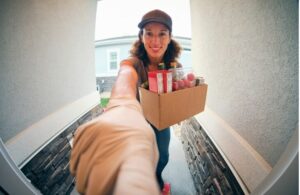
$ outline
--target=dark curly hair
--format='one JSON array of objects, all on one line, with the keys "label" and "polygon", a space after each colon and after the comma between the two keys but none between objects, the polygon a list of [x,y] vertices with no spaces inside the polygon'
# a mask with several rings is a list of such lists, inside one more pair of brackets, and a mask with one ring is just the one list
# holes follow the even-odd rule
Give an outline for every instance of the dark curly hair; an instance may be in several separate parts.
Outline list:
[{"label": "dark curly hair", "polygon": [[[178,42],[171,38],[171,40],[165,53],[163,57],[163,60],[165,64],[167,69],[171,68],[170,63],[173,62],[177,62],[177,59],[181,53],[182,48],[180,46]],[[143,34],[143,30],[141,29],[139,32],[138,36],[139,38],[138,40],[134,42],[130,51],[131,57],[136,57],[141,60],[143,61],[144,66],[148,66],[149,62],[149,61],[146,50],[145,51],[144,45],[141,39],[141,38]],[[170,35],[171,37],[171,32]]]}]

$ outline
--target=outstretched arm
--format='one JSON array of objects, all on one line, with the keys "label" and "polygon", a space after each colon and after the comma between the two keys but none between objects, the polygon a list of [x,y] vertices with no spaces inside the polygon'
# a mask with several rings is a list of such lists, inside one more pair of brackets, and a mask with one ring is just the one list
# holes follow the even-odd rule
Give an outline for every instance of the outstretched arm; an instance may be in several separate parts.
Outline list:
[{"label": "outstretched arm", "polygon": [[155,136],[151,127],[147,122],[144,117],[139,103],[136,99],[136,85],[138,78],[135,69],[130,65],[124,63],[121,67],[112,91],[107,110],[97,118],[79,127],[76,132],[70,161],[70,170],[72,174],[76,176],[76,187],[79,192],[85,194],[139,194],[152,195],[159,194],[159,190],[155,175],[155,172],[158,159],[158,154]]},{"label": "outstretched arm", "polygon": [[138,78],[137,74],[135,70],[132,65],[128,65],[130,64],[125,62],[122,64],[121,64],[117,79],[113,87],[111,94],[111,98],[136,98],[136,95],[137,91],[136,86]]}]

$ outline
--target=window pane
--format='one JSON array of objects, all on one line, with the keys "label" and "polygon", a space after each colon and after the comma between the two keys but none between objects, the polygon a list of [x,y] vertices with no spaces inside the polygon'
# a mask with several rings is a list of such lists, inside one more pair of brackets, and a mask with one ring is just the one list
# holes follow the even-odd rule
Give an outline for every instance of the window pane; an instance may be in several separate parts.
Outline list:
[{"label": "window pane", "polygon": [[110,69],[112,70],[117,69],[117,62],[115,61],[111,61],[110,64]]},{"label": "window pane", "polygon": [[111,52],[110,55],[110,60],[112,61],[117,59],[117,53],[115,52]]}]

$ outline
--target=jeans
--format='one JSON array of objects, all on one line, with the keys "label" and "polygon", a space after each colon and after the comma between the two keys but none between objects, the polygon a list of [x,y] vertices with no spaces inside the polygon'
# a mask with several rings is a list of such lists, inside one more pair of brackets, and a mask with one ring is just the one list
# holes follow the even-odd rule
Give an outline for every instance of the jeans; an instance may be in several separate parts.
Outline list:
[{"label": "jeans", "polygon": [[167,164],[169,159],[169,152],[170,134],[170,127],[166,128],[162,130],[158,130],[152,125],[151,125],[154,130],[156,137],[159,154],[159,159],[156,171],[156,176],[161,190],[162,188],[163,190],[164,184],[162,177],[162,174],[163,170]]}]

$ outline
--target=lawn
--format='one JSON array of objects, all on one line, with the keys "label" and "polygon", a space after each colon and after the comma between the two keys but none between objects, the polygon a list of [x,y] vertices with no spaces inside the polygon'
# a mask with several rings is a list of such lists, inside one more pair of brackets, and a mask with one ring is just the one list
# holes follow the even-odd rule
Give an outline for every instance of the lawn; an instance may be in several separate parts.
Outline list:
[{"label": "lawn", "polygon": [[104,108],[105,107],[106,107],[109,101],[109,98],[100,98],[100,106]]}]

